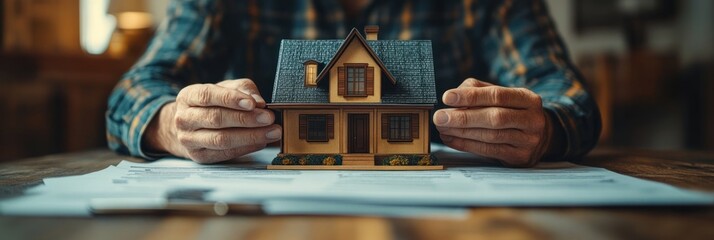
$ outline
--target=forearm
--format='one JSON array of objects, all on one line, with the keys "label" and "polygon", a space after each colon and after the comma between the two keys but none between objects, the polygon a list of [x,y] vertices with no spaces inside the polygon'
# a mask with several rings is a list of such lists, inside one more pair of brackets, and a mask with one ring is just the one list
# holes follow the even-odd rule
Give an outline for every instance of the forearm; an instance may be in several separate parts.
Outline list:
[{"label": "forearm", "polygon": [[162,118],[169,113],[160,110],[166,105],[174,101],[180,90],[191,83],[204,82],[217,82],[222,80],[227,65],[226,54],[226,40],[215,36],[223,36],[220,32],[220,21],[223,15],[219,0],[199,1],[172,1],[167,12],[167,17],[157,30],[156,34],[145,54],[117,85],[110,96],[106,118],[108,143],[110,148],[120,153],[147,158],[150,158],[141,147],[148,146],[150,150],[165,150],[144,141],[154,139],[144,137],[148,130],[154,130],[151,124],[156,117]]},{"label": "forearm", "polygon": [[151,158],[141,149],[144,144],[143,138],[151,121],[165,105],[174,101],[179,89],[167,82],[162,80],[148,80],[135,75],[135,78],[126,78],[119,83],[110,96],[106,117],[108,144],[111,149],[123,154],[128,154],[145,158]]},{"label": "forearm", "polygon": [[584,155],[594,147],[597,142],[601,127],[599,111],[591,96],[584,87],[583,79],[569,57],[565,45],[558,35],[557,30],[551,20],[544,2],[540,0],[505,2],[495,8],[503,14],[493,15],[493,23],[482,48],[485,61],[491,63],[490,75],[499,85],[527,88],[541,96],[543,108],[548,116],[552,132],[548,152],[543,160],[569,160]]},{"label": "forearm", "polygon": [[156,154],[165,154],[167,153],[176,156],[184,156],[180,149],[176,148],[177,144],[176,128],[175,124],[176,104],[174,101],[163,106],[149,123],[143,137],[143,144],[142,148],[151,153]]}]

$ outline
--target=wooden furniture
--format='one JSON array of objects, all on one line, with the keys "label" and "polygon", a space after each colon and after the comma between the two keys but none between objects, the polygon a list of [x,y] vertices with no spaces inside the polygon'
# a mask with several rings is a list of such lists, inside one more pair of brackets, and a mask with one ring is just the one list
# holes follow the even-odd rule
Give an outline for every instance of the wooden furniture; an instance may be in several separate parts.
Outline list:
[{"label": "wooden furniture", "polygon": [[106,146],[105,117],[107,106],[107,100],[112,89],[135,60],[131,58],[116,59],[107,56],[34,54],[0,54],[0,115],[4,116],[0,121],[3,127],[0,131],[0,161],[67,151],[77,151]]},{"label": "wooden furniture", "polygon": [[[126,216],[86,218],[18,217],[0,216],[0,231],[3,239],[136,239],[140,238],[159,239],[371,239],[554,239],[714,239],[714,206],[704,207],[636,207],[504,208],[473,208],[466,220],[434,219],[396,219],[376,217],[332,216],[237,216],[215,217],[178,215],[158,216]],[[714,191],[714,152],[668,151],[648,151],[597,149],[578,163],[603,168],[633,176],[663,182],[685,188]],[[23,189],[40,183],[44,177],[82,174],[102,169],[123,159],[139,162],[144,160],[117,155],[105,149],[85,152],[45,156],[31,159],[0,163],[0,194],[7,196],[20,193]]]}]

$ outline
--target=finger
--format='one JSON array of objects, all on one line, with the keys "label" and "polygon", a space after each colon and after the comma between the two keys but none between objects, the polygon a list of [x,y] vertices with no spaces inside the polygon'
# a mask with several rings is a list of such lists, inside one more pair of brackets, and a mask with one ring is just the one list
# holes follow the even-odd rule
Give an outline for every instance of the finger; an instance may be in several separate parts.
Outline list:
[{"label": "finger", "polygon": [[497,86],[490,86],[488,87],[466,88],[459,88],[447,90],[442,97],[444,104],[455,107],[502,107],[524,109],[535,106],[539,102],[536,94],[524,88],[509,88]]},{"label": "finger", "polygon": [[223,150],[262,144],[266,144],[280,140],[282,136],[282,129],[277,125],[270,125],[272,126],[257,128],[241,128],[219,129],[202,129],[192,132],[184,134],[179,137],[180,144],[189,149],[199,149],[204,148],[216,150]]},{"label": "finger", "polygon": [[242,79],[222,81],[216,85],[238,90],[253,97],[256,103],[256,107],[261,108],[265,108],[266,102],[260,93],[256,84],[252,80],[245,78]]},{"label": "finger", "polygon": [[504,165],[516,167],[526,167],[534,165],[535,161],[530,158],[530,154],[526,151],[506,144],[500,144],[486,143],[478,141],[455,137],[440,135],[446,145],[457,150],[463,151],[489,158],[497,159]]},{"label": "finger", "polygon": [[461,138],[474,140],[487,143],[494,143],[507,144],[513,146],[534,146],[538,144],[537,139],[528,135],[521,131],[513,129],[497,129],[475,128],[453,128],[437,127],[437,129],[441,135],[444,135]]},{"label": "finger", "polygon": [[505,108],[491,107],[485,108],[463,109],[446,108],[436,111],[433,117],[434,124],[439,127],[464,128],[478,128],[501,129],[507,129],[511,128],[518,129],[528,129],[531,123],[528,117],[528,111]]},{"label": "finger", "polygon": [[474,78],[468,78],[462,82],[458,88],[473,87],[477,87],[496,86],[492,84],[487,82],[480,81]]},{"label": "finger", "polygon": [[253,97],[237,90],[227,88],[213,84],[194,84],[196,85],[191,85],[185,88],[178,94],[177,101],[185,103],[189,106],[210,107],[210,106],[217,107],[222,107],[240,110],[245,110],[249,111],[254,109],[256,104]]},{"label": "finger", "polygon": [[241,111],[219,107],[188,107],[177,114],[176,121],[176,128],[183,130],[192,130],[206,128],[213,129],[237,127],[260,127],[267,126],[273,123],[275,119],[273,112],[265,109],[255,109],[252,111]]},{"label": "finger", "polygon": [[214,163],[229,160],[235,159],[247,154],[260,150],[266,147],[263,143],[258,145],[254,145],[231,149],[223,150],[201,149],[195,150],[190,153],[190,158],[197,163],[206,164]]}]

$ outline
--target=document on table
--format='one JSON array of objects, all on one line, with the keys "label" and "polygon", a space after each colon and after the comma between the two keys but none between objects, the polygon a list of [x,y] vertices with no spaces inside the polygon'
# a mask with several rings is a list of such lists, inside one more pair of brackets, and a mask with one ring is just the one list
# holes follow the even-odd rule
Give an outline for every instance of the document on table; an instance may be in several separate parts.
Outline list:
[{"label": "document on table", "polygon": [[[259,204],[270,214],[342,214],[404,216],[464,216],[464,207],[475,206],[630,206],[673,205],[714,205],[714,194],[686,190],[660,183],[630,177],[599,168],[583,166],[565,162],[557,163],[541,163],[530,169],[516,169],[493,166],[474,166],[450,167],[442,171],[324,171],[266,170],[265,165],[277,154],[277,149],[268,149],[246,156],[238,163],[218,165],[201,165],[182,159],[164,159],[149,163],[136,163],[125,161],[97,172],[79,176],[44,179],[45,185],[30,189],[24,196],[0,201],[0,213],[26,215],[89,215],[93,199],[144,199],[151,205],[181,189],[202,189],[201,200],[208,202],[242,203]],[[432,149],[443,160],[461,161],[473,157],[436,144]]]}]

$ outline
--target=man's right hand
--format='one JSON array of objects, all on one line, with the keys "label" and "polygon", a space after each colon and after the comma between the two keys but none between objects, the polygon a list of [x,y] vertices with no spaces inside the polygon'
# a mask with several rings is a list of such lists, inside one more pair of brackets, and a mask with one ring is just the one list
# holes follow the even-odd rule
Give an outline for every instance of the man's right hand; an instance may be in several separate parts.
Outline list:
[{"label": "man's right hand", "polygon": [[189,158],[198,163],[211,163],[233,159],[252,152],[262,149],[269,143],[280,140],[282,133],[281,127],[274,124],[275,117],[271,110],[264,109],[266,104],[254,83],[248,79],[228,80],[215,84],[197,84],[188,86],[180,91],[175,102],[165,105],[149,125],[145,133],[145,148],[151,151],[159,151],[171,153],[172,155]]}]

